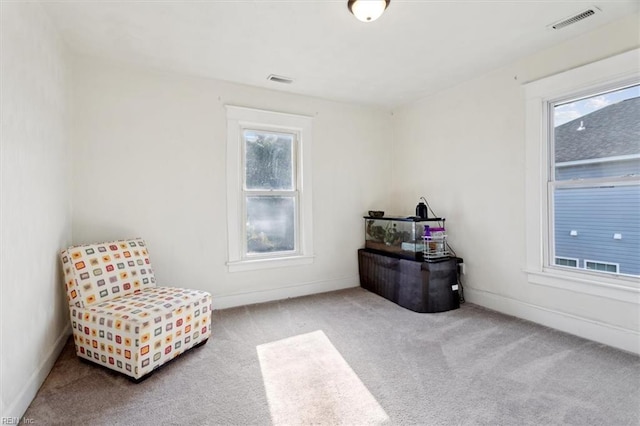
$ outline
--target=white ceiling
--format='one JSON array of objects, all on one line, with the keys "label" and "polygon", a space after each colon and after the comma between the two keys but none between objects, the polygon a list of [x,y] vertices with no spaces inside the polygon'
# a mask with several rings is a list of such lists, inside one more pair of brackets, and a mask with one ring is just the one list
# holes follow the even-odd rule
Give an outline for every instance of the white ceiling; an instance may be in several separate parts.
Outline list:
[{"label": "white ceiling", "polygon": [[[362,23],[349,13],[346,0],[110,1],[66,1],[42,2],[68,44],[76,52],[185,73],[324,98],[392,108],[446,88],[583,33],[626,15],[639,12],[638,0],[600,2],[539,0],[477,1],[392,0],[389,7],[380,19],[372,23]],[[546,26],[595,5],[603,11],[561,30],[551,30]],[[287,85],[266,81],[270,73],[294,78],[294,84]]]}]

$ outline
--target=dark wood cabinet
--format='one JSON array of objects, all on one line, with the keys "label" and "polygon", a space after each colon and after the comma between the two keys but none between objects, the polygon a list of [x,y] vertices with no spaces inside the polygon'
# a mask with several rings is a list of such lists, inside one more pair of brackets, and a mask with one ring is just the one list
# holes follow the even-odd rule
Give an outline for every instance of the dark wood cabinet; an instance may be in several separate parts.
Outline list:
[{"label": "dark wood cabinet", "polygon": [[458,263],[462,260],[457,258],[449,258],[435,262],[425,262],[394,257],[365,249],[359,249],[358,254],[360,281],[362,287],[415,312],[426,313],[441,312],[459,308],[459,297],[457,271]]}]

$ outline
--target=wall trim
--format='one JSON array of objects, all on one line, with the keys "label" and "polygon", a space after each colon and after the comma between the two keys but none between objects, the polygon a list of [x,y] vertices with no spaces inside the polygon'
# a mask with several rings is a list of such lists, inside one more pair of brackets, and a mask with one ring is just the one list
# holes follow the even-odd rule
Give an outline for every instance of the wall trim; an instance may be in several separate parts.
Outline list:
[{"label": "wall trim", "polygon": [[36,395],[41,386],[44,382],[64,348],[71,333],[71,327],[68,323],[56,340],[51,349],[39,366],[32,374],[17,397],[8,407],[2,415],[2,419],[11,418],[21,418],[24,414]]},{"label": "wall trim", "polygon": [[471,288],[465,286],[465,296],[467,301],[492,310],[520,318],[571,334],[629,352],[640,355],[640,332],[633,330],[562,312],[517,300],[493,293]]},{"label": "wall trim", "polygon": [[282,287],[258,291],[216,295],[213,296],[213,309],[221,309],[285,299],[338,290],[360,286],[358,274],[353,276],[308,282]]}]

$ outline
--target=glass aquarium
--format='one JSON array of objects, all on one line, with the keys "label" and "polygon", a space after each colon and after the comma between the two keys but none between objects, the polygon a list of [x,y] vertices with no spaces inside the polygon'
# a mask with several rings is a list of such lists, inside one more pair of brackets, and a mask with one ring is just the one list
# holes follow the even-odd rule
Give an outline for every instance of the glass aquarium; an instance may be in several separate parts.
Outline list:
[{"label": "glass aquarium", "polygon": [[443,222],[445,219],[437,218],[422,219],[411,217],[382,217],[378,218],[365,216],[365,248],[392,255],[397,257],[420,260],[423,260],[424,242],[423,238],[425,226],[436,225],[432,222]]}]

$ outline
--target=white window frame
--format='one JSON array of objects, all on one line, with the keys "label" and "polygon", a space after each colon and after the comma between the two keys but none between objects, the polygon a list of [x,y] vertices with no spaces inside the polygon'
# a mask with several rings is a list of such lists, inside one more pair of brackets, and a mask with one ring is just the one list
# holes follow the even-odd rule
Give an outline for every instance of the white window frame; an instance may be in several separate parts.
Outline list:
[{"label": "white window frame", "polygon": [[[599,261],[585,259],[584,262],[584,269],[587,270],[591,270],[598,271],[601,273],[611,273],[615,274],[619,273],[619,264],[615,263]],[[615,266],[616,270],[615,272],[604,271],[600,271],[596,269],[591,269],[587,267],[588,262],[589,263],[602,265],[609,266]]]},{"label": "white window frame", "polygon": [[[559,256],[554,256],[554,266],[569,268],[579,268],[580,262],[578,258],[563,257]],[[564,265],[557,265],[558,258],[559,259],[560,259],[568,261],[574,261],[576,262],[576,266]]]},{"label": "white window frame", "polygon": [[[230,105],[226,105],[227,117],[227,214],[228,236],[228,260],[226,264],[230,272],[246,271],[309,264],[313,262],[312,185],[312,160],[311,156],[312,138],[312,117],[300,115],[262,110]],[[245,238],[246,232],[244,190],[244,148],[243,131],[247,129],[271,132],[294,134],[296,138],[295,155],[295,174],[297,194],[296,237],[296,250],[292,252],[269,253],[262,255],[248,255]]]},{"label": "white window frame", "polygon": [[640,305],[640,278],[628,276],[609,274],[587,270],[583,268],[566,268],[550,264],[553,254],[550,213],[551,205],[549,184],[551,180],[549,131],[552,124],[550,106],[558,100],[585,95],[640,82],[640,49],[634,49],[624,53],[542,79],[525,84],[526,110],[525,150],[526,160],[526,265],[525,269],[530,283],[558,288],[632,303]]}]

